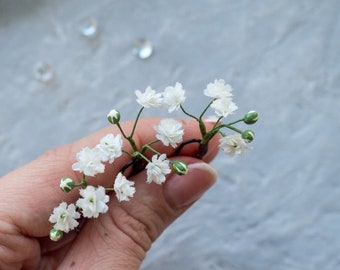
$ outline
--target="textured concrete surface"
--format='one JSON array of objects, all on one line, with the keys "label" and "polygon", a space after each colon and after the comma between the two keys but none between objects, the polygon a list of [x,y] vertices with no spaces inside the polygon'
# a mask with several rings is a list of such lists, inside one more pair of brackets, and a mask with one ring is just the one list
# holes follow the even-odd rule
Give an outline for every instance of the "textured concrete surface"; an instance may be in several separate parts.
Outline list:
[{"label": "textured concrete surface", "polygon": [[[142,269],[176,269],[285,270],[340,269],[340,191],[338,134],[340,130],[339,110],[340,106],[340,2],[336,0],[239,1],[221,0],[156,1],[120,0],[85,1],[0,0],[0,86],[0,175],[21,166],[50,148],[70,142],[106,125],[105,114],[112,108],[122,108],[124,119],[135,116],[134,95],[134,89],[144,89],[148,84],[159,90],[180,80],[188,91],[188,105],[197,113],[205,100],[199,93],[214,78],[223,78],[234,87],[235,101],[238,105],[240,115],[250,109],[258,110],[262,118],[255,128],[257,137],[253,145],[254,149],[242,158],[230,158],[221,154],[213,163],[220,173],[219,181],[198,203],[159,238],[148,255]],[[155,54],[145,62],[138,59],[131,54],[132,43],[140,37],[149,39],[154,43]],[[88,40],[79,33],[80,22],[87,17],[97,18],[100,33],[96,38]],[[53,68],[55,76],[51,82],[43,83],[35,79],[32,68],[39,62],[49,63]]]}]

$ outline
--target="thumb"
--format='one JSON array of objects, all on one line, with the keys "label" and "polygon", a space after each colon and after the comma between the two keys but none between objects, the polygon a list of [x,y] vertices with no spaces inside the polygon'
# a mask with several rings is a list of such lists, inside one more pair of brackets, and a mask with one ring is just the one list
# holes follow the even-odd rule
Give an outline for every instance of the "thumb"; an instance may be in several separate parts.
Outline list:
[{"label": "thumb", "polygon": [[[196,201],[215,183],[217,176],[216,171],[206,163],[189,157],[180,159],[188,164],[189,171],[186,175],[182,176],[175,174],[170,175],[164,185],[150,184],[145,183],[145,175],[143,172],[131,178],[135,183],[137,191],[135,197],[128,202],[123,202],[119,203],[115,198],[111,197],[109,208],[109,215],[103,215],[97,220],[89,220],[83,228],[76,241],[78,242],[76,246],[92,246],[86,251],[95,250],[97,256],[90,256],[94,254],[84,255],[83,251],[82,258],[91,258],[91,267],[100,267],[102,269],[138,269],[140,265],[151,245],[169,225],[183,213]],[[75,257],[72,251],[67,254],[74,261]],[[76,264],[79,266],[83,263],[81,261]],[[89,267],[89,262],[87,262],[85,267]],[[92,224],[96,221],[96,225]]]}]

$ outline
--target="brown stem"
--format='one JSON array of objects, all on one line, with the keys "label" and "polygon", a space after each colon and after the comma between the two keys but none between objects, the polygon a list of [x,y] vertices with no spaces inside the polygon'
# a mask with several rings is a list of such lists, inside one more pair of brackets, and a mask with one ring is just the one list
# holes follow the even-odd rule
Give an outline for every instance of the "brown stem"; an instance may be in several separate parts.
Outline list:
[{"label": "brown stem", "polygon": [[132,175],[136,174],[145,169],[147,162],[143,159],[137,157],[137,158],[132,159],[132,160],[125,164],[121,170],[121,173],[125,174],[124,173],[128,168],[132,166]]},{"label": "brown stem", "polygon": [[196,155],[196,156],[198,159],[202,159],[207,152],[208,150],[208,143],[204,144],[200,143],[203,141],[199,139],[192,139],[190,140],[184,141],[176,150],[174,154],[176,156],[178,156],[183,148],[185,146],[191,143],[199,143],[198,151]]}]

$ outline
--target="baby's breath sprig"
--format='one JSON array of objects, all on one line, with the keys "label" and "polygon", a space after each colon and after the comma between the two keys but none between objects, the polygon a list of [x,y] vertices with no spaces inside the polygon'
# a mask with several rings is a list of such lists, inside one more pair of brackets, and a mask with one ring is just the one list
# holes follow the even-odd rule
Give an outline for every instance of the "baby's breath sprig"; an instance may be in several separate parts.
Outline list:
[{"label": "baby's breath sprig", "polygon": [[[116,125],[120,133],[115,135],[111,133],[102,138],[94,148],[84,147],[76,156],[76,162],[72,165],[72,169],[82,174],[81,182],[77,183],[69,177],[63,177],[60,181],[60,189],[65,192],[72,192],[75,188],[79,188],[80,198],[74,203],[68,205],[64,202],[54,209],[49,219],[54,225],[50,232],[50,238],[54,241],[60,240],[64,234],[76,228],[79,224],[77,220],[82,216],[88,218],[95,218],[107,212],[109,199],[108,192],[114,192],[118,201],[129,201],[136,193],[135,183],[127,178],[125,174],[126,170],[131,167],[132,174],[146,169],[146,183],[164,184],[166,177],[172,170],[179,175],[185,175],[188,171],[188,166],[182,161],[170,159],[165,154],[158,151],[153,145],[160,142],[164,145],[175,149],[175,156],[179,155],[184,146],[191,143],[199,143],[196,156],[202,159],[208,151],[210,141],[215,135],[220,134],[220,147],[227,155],[243,155],[249,147],[247,146],[255,137],[253,130],[241,130],[234,126],[238,123],[243,122],[249,125],[254,124],[258,118],[257,112],[249,111],[242,119],[225,124],[222,120],[236,111],[237,107],[232,100],[232,88],[222,80],[215,80],[214,83],[210,83],[204,91],[205,95],[211,98],[207,105],[197,117],[190,113],[184,108],[183,104],[186,99],[185,91],[180,83],[166,87],[162,93],[158,93],[149,86],[144,92],[136,90],[137,103],[141,105],[136,117],[131,131],[128,135],[121,125],[121,113],[115,109],[111,110],[107,115],[107,119],[112,125]],[[151,141],[139,147],[137,145],[134,138],[136,129],[144,109],[165,107],[169,113],[180,110],[187,116],[196,120],[201,134],[201,138],[193,138],[183,141],[184,131],[181,122],[171,118],[162,119],[159,124],[154,126],[155,138]],[[132,160],[123,166],[109,187],[96,186],[91,185],[91,178],[105,171],[105,166],[112,163],[123,154],[127,154]],[[206,114],[210,108],[215,111],[216,117],[212,120],[207,120]],[[131,152],[123,148],[123,138],[131,147]],[[225,134],[224,129],[232,130],[234,134]],[[213,122],[212,128],[207,129],[207,122]]]},{"label": "baby's breath sprig", "polygon": [[[246,124],[254,124],[258,119],[258,113],[255,111],[250,111],[242,118],[232,122],[225,124],[222,122],[223,118],[233,114],[238,109],[232,98],[232,89],[230,85],[225,83],[225,81],[220,79],[208,84],[206,89],[204,90],[204,94],[212,99],[204,109],[201,114],[197,117],[187,111],[181,103],[180,108],[184,114],[194,119],[198,122],[201,138],[192,139],[182,142],[180,146],[176,149],[175,155],[178,155],[186,144],[197,143],[199,144],[196,156],[197,158],[202,159],[208,151],[209,141],[217,134],[221,134],[220,143],[220,148],[226,153],[230,155],[239,154],[243,154],[245,149],[249,149],[245,144],[251,142],[255,137],[253,130],[247,130],[243,131],[235,127],[234,125],[240,122],[244,122]],[[209,109],[213,109],[216,115],[214,118],[207,121],[204,117]],[[226,128],[237,133],[229,136],[221,130]],[[210,130],[207,130],[206,122],[213,122],[214,124]],[[238,150],[242,147],[242,151]]]}]

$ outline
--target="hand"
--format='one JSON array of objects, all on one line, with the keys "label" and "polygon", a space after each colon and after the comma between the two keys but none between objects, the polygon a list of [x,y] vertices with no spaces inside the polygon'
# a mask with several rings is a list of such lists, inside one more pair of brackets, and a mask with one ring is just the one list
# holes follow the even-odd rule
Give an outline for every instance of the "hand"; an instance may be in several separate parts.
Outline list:
[{"label": "hand", "polygon": [[[78,192],[63,193],[59,187],[59,180],[66,175],[75,179],[81,177],[77,172],[72,171],[71,166],[75,161],[75,154],[85,146],[94,147],[100,139],[108,133],[118,134],[118,130],[114,126],[110,126],[72,144],[51,150],[29,164],[5,176],[0,179],[0,269],[138,269],[151,245],[164,229],[186,210],[214,183],[217,176],[213,168],[205,163],[211,161],[216,154],[218,141],[214,138],[210,143],[210,149],[203,161],[192,158],[197,150],[197,144],[189,144],[181,151],[181,156],[175,158],[185,161],[189,166],[189,173],[183,177],[171,173],[163,185],[145,183],[145,171],[128,178],[135,181],[136,195],[128,202],[118,202],[113,194],[110,196],[109,211],[105,214],[100,215],[98,219],[87,219],[78,231],[73,231],[64,235],[63,239],[58,242],[51,241],[48,236],[52,225],[48,220],[53,209],[62,201],[69,203],[76,201],[79,196]],[[89,180],[92,185],[110,186],[119,171],[129,160],[128,155],[123,155],[110,166],[106,166],[106,172],[95,178]],[[140,146],[154,139],[153,125],[157,125],[160,119],[140,119],[135,134],[136,142]],[[183,127],[185,131],[184,140],[192,138],[199,138],[199,131],[196,123],[191,120],[183,120]],[[159,144],[157,149],[171,157],[174,151],[173,147],[166,147]],[[132,122],[124,122],[122,127],[127,131],[132,128]],[[125,149],[130,150],[125,142]]]}]

